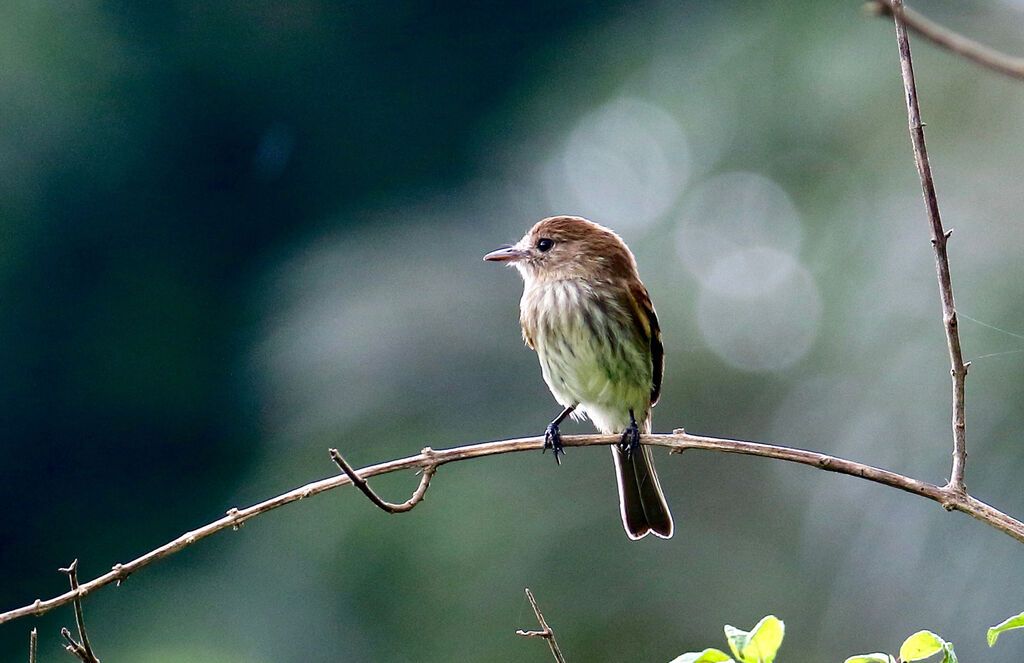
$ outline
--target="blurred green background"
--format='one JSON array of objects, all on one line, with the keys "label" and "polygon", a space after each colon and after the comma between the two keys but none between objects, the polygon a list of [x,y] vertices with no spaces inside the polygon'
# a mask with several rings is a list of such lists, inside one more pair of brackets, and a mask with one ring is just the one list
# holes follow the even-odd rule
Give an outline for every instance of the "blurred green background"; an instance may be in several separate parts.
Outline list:
[{"label": "blurred green background", "polygon": [[[577,212],[617,229],[632,247],[661,318],[669,363],[654,428],[769,441],[836,454],[942,483],[949,467],[949,373],[931,250],[910,149],[892,26],[861,14],[857,2],[520,2],[515,4],[392,2],[10,2],[0,12],[0,610],[65,591],[58,569],[77,557],[86,580],[225,513],[333,472],[328,445],[359,466],[439,447],[539,433],[558,409],[518,331],[519,276],[479,259],[547,215]],[[911,632],[926,627],[953,641],[963,660],[1019,660],[1024,638],[1009,633],[989,652],[984,628],[1024,609],[1024,546],[971,519],[894,490],[765,459],[692,452],[657,460],[678,525],[675,539],[629,542],[620,528],[607,450],[570,450],[562,467],[534,452],[443,467],[425,503],[408,515],[387,516],[349,489],[288,506],[195,546],[92,596],[84,605],[93,643],[103,661],[546,661],[547,647],[512,633],[535,625],[522,588],[533,588],[570,661],[667,661],[684,651],[724,645],[723,623],[748,628],[769,612],[788,624],[780,662],[838,661],[857,652],[894,651]],[[962,314],[1023,334],[1024,85],[979,69],[916,39],[913,44],[928,141],[950,245],[955,292]],[[967,482],[974,495],[1023,516],[1024,340],[964,319],[961,336],[969,360]],[[939,0],[914,4],[932,17],[1006,51],[1024,53],[1024,4]],[[71,659],[60,648],[59,627],[74,623],[69,608],[0,626],[0,661],[27,661],[28,631],[41,628],[41,662]],[[404,500],[417,481],[411,473],[375,481],[384,496]]]}]

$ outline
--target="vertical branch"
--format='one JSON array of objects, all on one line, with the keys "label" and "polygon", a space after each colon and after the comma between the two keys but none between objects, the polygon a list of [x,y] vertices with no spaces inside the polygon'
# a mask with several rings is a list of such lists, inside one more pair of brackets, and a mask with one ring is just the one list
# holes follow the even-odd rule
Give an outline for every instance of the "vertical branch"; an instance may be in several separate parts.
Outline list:
[{"label": "vertical branch", "polygon": [[[65,649],[85,663],[100,663],[93,651],[87,635],[81,603],[81,597],[77,595],[73,602],[77,628],[80,641],[76,641],[67,628],[62,628],[61,633],[68,643]],[[78,592],[79,584],[77,577],[77,568],[78,560],[76,559],[67,567],[59,570],[68,575],[72,592]]]},{"label": "vertical branch", "polygon": [[36,628],[32,628],[30,635],[30,642],[29,663],[36,663],[37,657],[37,643],[38,637]]},{"label": "vertical branch", "polygon": [[931,242],[934,249],[945,331],[951,366],[952,386],[952,423],[953,443],[952,466],[947,488],[959,493],[965,493],[964,468],[966,460],[966,442],[964,400],[965,380],[969,364],[964,363],[959,339],[957,314],[955,310],[947,252],[947,242],[953,230],[944,231],[940,217],[934,184],[926,149],[907,32],[904,17],[902,0],[892,0],[891,4],[895,25],[903,81],[905,90],[909,124],[915,160],[921,181],[924,200],[932,236]]}]

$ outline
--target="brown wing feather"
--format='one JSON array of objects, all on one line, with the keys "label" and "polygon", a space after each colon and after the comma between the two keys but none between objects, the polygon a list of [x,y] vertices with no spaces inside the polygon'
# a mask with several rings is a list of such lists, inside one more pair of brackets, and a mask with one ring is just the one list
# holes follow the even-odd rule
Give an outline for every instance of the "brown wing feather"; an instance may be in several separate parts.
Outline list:
[{"label": "brown wing feather", "polygon": [[522,331],[522,335],[525,343],[529,348],[535,350],[535,346],[530,329],[530,321],[526,318],[526,314],[521,312],[520,321]]},{"label": "brown wing feather", "polygon": [[658,402],[662,384],[664,364],[664,351],[661,332],[657,316],[648,293],[642,283],[638,281],[630,285],[630,291],[643,332],[650,344],[653,372],[652,379],[651,402],[652,406]]}]

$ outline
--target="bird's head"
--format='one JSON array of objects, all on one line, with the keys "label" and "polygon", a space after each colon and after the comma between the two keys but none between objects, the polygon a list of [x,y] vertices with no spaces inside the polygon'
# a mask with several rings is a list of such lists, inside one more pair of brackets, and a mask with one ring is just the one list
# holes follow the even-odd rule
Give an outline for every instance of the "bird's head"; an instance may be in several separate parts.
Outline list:
[{"label": "bird's head", "polygon": [[609,229],[580,217],[570,216],[558,216],[544,219],[536,224],[514,245],[501,248],[484,255],[485,260],[506,262],[516,267],[527,283],[568,279],[607,280],[636,277],[636,263],[628,248],[618,235]]}]

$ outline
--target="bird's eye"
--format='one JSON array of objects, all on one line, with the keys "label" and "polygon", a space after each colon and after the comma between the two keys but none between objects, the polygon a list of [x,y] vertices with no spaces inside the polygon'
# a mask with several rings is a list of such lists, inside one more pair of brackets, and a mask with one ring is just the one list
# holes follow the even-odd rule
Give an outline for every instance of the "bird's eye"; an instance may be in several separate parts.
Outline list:
[{"label": "bird's eye", "polygon": [[547,238],[540,238],[537,243],[537,249],[542,252],[547,252],[553,247],[554,243],[553,239]]}]

